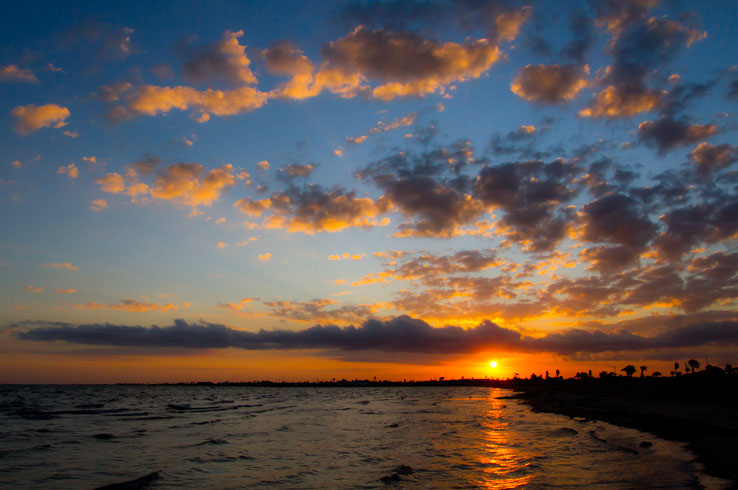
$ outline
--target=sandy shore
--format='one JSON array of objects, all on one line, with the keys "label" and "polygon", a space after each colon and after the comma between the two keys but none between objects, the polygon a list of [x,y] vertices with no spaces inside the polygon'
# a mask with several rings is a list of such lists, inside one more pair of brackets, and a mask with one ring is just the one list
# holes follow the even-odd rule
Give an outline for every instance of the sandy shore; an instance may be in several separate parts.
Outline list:
[{"label": "sandy shore", "polygon": [[617,425],[645,431],[666,439],[685,442],[696,455],[709,474],[732,481],[732,488],[738,488],[738,379],[709,380],[685,377],[682,379],[639,379],[619,378],[603,381],[596,379],[586,381],[570,380],[550,380],[539,382],[520,382],[513,388],[522,392],[514,397],[524,400],[536,411],[557,413],[569,416],[600,420]]}]

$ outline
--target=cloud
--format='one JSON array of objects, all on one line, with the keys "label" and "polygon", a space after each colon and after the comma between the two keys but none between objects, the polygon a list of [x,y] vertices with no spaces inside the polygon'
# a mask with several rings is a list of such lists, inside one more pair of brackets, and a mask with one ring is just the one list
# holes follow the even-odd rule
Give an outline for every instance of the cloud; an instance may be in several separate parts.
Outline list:
[{"label": "cloud", "polygon": [[220,308],[235,311],[240,311],[250,303],[256,301],[256,298],[243,298],[237,303],[230,302],[224,303],[218,303],[216,307]]},{"label": "cloud", "polygon": [[110,309],[122,311],[142,313],[150,311],[158,311],[165,312],[171,310],[176,310],[179,306],[169,303],[161,305],[157,303],[142,302],[135,300],[122,300],[119,304],[111,305],[92,302],[85,304],[79,304],[74,307],[81,309]]},{"label": "cloud", "polygon": [[199,206],[209,206],[220,198],[221,194],[236,183],[233,166],[229,164],[206,171],[203,165],[196,163],[178,163],[170,165],[157,172],[154,181],[148,184],[139,181],[139,169],[149,174],[159,160],[155,158],[148,158],[142,161],[133,162],[128,168],[125,177],[114,172],[97,179],[96,183],[100,185],[103,191],[115,194],[129,194],[134,202],[146,196],[156,199],[167,200],[195,208]]},{"label": "cloud", "polygon": [[418,114],[417,111],[408,114],[402,117],[399,117],[387,123],[383,121],[380,121],[365,134],[357,137],[346,137],[346,142],[354,144],[362,144],[369,136],[385,132],[404,127],[411,126],[416,120]]},{"label": "cloud", "polygon": [[587,108],[580,110],[579,115],[583,117],[610,118],[624,118],[631,117],[642,112],[652,111],[658,108],[661,103],[661,98],[660,93],[641,87],[626,89],[613,85],[607,87],[596,94],[594,101]]},{"label": "cloud", "polygon": [[732,238],[738,230],[738,219],[733,215],[738,209],[738,200],[732,199],[722,199],[716,203],[701,203],[673,208],[661,215],[660,220],[667,228],[660,233],[655,242],[658,249],[663,256],[671,260],[678,260],[683,255],[699,244],[708,243],[713,243]]},{"label": "cloud", "polygon": [[279,169],[279,177],[283,179],[288,181],[292,179],[299,178],[308,178],[316,168],[316,165],[312,163],[308,164],[291,164]]},{"label": "cloud", "polygon": [[183,74],[191,81],[197,83],[213,80],[217,81],[221,80],[233,86],[252,85],[258,82],[250,67],[251,62],[246,53],[246,46],[240,45],[238,39],[245,33],[241,30],[233,31],[226,30],[221,41],[206,46],[196,50],[191,50],[190,59],[183,64]]},{"label": "cloud", "polygon": [[67,270],[78,271],[79,267],[75,265],[73,265],[68,262],[62,263],[57,263],[48,263],[44,265],[45,267],[59,270],[62,269]]},{"label": "cloud", "polygon": [[587,270],[594,270],[606,275],[618,272],[637,263],[639,258],[638,251],[630,247],[619,245],[613,246],[603,246],[582,250],[581,255],[582,259],[590,264]]},{"label": "cloud", "polygon": [[39,83],[39,82],[32,70],[18,67],[17,65],[12,64],[8,65],[0,66],[0,82],[10,82],[33,83]]},{"label": "cloud", "polygon": [[573,183],[574,177],[582,171],[577,164],[560,159],[549,163],[538,161],[514,162],[482,168],[474,184],[474,196],[487,206],[499,207],[506,212],[498,224],[512,241],[519,243],[533,251],[551,250],[566,236],[569,224],[573,219],[571,210],[566,205],[576,196],[578,189]]},{"label": "cloud", "polygon": [[267,262],[271,259],[272,255],[271,253],[264,253],[262,254],[258,254],[257,259],[258,260],[262,262]]},{"label": "cloud", "polygon": [[540,65],[528,65],[520,69],[516,77],[511,84],[511,91],[521,97],[529,101],[545,104],[558,104],[569,101],[575,98],[579,91],[587,86],[587,77],[589,70],[588,66],[582,67],[574,64],[564,65]]},{"label": "cloud", "polygon": [[102,199],[97,199],[90,202],[90,210],[96,212],[101,212],[105,209],[108,208],[108,204],[106,200]]},{"label": "cloud", "polygon": [[704,38],[706,34],[691,26],[666,18],[653,17],[646,19],[644,13],[652,6],[647,2],[629,2],[623,9],[613,9],[611,2],[605,2],[606,9],[613,14],[604,17],[608,26],[615,35],[609,48],[614,59],[612,65],[606,69],[603,77],[599,81],[605,88],[598,92],[588,107],[579,112],[579,116],[588,117],[622,118],[634,116],[639,113],[658,109],[662,104],[662,94],[657,90],[648,87],[646,82],[649,72],[671,60],[680,49],[687,47]]},{"label": "cloud", "polygon": [[223,242],[218,242],[217,244],[217,248],[222,250],[223,249],[224,249],[231,245],[230,244]]},{"label": "cloud", "polygon": [[131,38],[136,29],[123,26],[114,26],[92,21],[84,24],[68,31],[58,40],[59,47],[63,49],[78,48],[85,54],[91,54],[105,61],[122,60],[133,54],[136,50]]},{"label": "cloud", "polygon": [[738,161],[738,146],[727,144],[712,145],[706,142],[701,142],[693,151],[689,153],[689,157],[695,162],[699,174],[705,176],[729,166]]},{"label": "cloud", "polygon": [[233,329],[223,325],[203,322],[191,323],[176,319],[173,325],[148,327],[105,324],[70,325],[66,324],[36,327],[26,331],[17,331],[12,334],[23,341],[60,341],[85,345],[101,345],[123,347],[215,349],[236,348],[251,350],[267,350],[324,349],[348,351],[402,352],[436,354],[464,354],[487,351],[549,352],[566,355],[582,352],[591,353],[652,350],[711,345],[738,345],[738,322],[732,321],[698,323],[664,330],[650,338],[619,329],[613,332],[577,329],[551,333],[539,338],[530,337],[486,320],[471,328],[465,329],[455,326],[435,328],[422,320],[403,315],[385,321],[367,320],[360,326],[339,327],[334,325],[320,325],[297,331],[278,330],[251,332]]},{"label": "cloud", "polygon": [[24,290],[27,291],[36,293],[40,293],[44,291],[45,289],[40,287],[36,287],[31,285],[29,286],[24,287]]},{"label": "cloud", "polygon": [[264,302],[264,305],[271,308],[271,315],[282,318],[286,318],[299,321],[314,322],[353,322],[360,321],[368,316],[372,316],[377,307],[366,305],[347,305],[337,306],[340,302],[330,299],[315,299],[306,302],[292,301],[280,301]]},{"label": "cloud", "polygon": [[400,224],[397,236],[452,237],[465,233],[464,227],[470,224],[485,212],[483,204],[470,194],[471,188],[471,179],[465,175],[460,175],[461,170],[474,161],[474,153],[468,142],[461,142],[446,148],[442,148],[417,155],[401,152],[371,163],[357,173],[358,178],[371,181],[385,193],[383,199],[388,209],[397,209],[405,216],[406,221]]},{"label": "cloud", "polygon": [[232,165],[228,164],[209,171],[203,175],[204,167],[196,163],[181,163],[171,165],[159,172],[150,189],[151,196],[158,199],[173,200],[194,207],[201,205],[208,206],[218,199],[223,192],[235,184]]},{"label": "cloud", "polygon": [[60,294],[76,294],[78,291],[75,289],[66,289],[58,288],[53,292]]},{"label": "cloud", "polygon": [[222,90],[208,89],[203,91],[187,86],[166,86],[142,85],[127,92],[125,96],[126,106],[120,105],[116,106],[109,116],[115,119],[122,119],[140,115],[153,116],[161,114],[166,114],[175,109],[183,111],[192,110],[198,122],[206,122],[210,119],[210,115],[223,116],[232,116],[252,111],[263,106],[267,101],[268,95],[255,88],[246,86],[230,90]]},{"label": "cloud", "polygon": [[634,251],[642,251],[655,235],[657,228],[640,209],[637,201],[623,194],[608,194],[582,206],[582,216],[583,224],[582,239],[593,242],[607,242],[624,246]]},{"label": "cloud", "polygon": [[717,126],[713,124],[692,125],[682,120],[674,119],[668,116],[664,116],[655,121],[645,121],[639,124],[638,129],[638,136],[641,141],[650,146],[655,146],[661,154],[680,146],[690,145],[713,135],[717,132]]},{"label": "cloud", "polygon": [[60,166],[57,171],[58,174],[63,174],[67,176],[72,179],[76,179],[79,175],[79,170],[74,163],[64,166]]},{"label": "cloud", "polygon": [[11,110],[11,114],[18,119],[13,127],[19,134],[26,135],[36,131],[42,128],[60,128],[67,125],[67,119],[70,115],[69,109],[52,103],[39,106],[32,104],[24,106],[18,106]]},{"label": "cloud", "polygon": [[[361,94],[383,100],[391,100],[397,97],[416,96],[422,97],[434,93],[444,93],[452,83],[478,78],[487,71],[500,57],[499,47],[487,38],[461,44],[450,42],[443,43],[406,32],[394,32],[383,29],[369,29],[359,26],[343,38],[327,43],[322,50],[323,60],[317,68],[298,48],[284,43],[276,45],[262,52],[271,73],[292,77],[272,91],[275,97],[302,99],[316,96],[326,89],[343,97],[351,97]],[[516,34],[512,20],[506,24],[505,37]]]},{"label": "cloud", "polygon": [[267,228],[285,229],[290,232],[301,232],[309,234],[320,232],[334,232],[353,227],[370,228],[384,223],[377,218],[386,211],[386,204],[380,199],[376,201],[369,198],[357,197],[355,191],[347,191],[339,187],[328,190],[317,184],[309,184],[302,186],[291,186],[283,191],[277,191],[267,198],[258,201],[247,198],[240,199],[233,205],[248,215],[259,216],[265,213],[270,213],[263,219],[263,225]]}]

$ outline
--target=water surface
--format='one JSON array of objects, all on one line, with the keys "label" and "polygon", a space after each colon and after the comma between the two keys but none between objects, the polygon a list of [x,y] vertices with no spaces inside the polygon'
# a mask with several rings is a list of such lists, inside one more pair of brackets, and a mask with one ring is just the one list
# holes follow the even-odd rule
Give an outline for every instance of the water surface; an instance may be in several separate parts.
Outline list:
[{"label": "water surface", "polygon": [[[0,388],[0,487],[17,489],[90,489],[159,471],[161,476],[150,488],[421,488],[587,488],[610,489],[641,488],[725,488],[726,482],[706,476],[683,445],[634,430],[594,421],[578,421],[556,414],[533,413],[522,401],[499,398],[513,392],[500,389],[457,387],[316,388],[272,388],[201,386],[6,386]],[[652,446],[640,447],[645,440]]]}]

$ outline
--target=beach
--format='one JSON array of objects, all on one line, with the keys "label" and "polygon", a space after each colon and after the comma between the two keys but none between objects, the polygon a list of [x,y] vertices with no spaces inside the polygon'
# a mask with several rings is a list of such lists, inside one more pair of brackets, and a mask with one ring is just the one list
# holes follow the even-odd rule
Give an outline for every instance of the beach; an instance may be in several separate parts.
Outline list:
[{"label": "beach", "polygon": [[525,401],[534,411],[563,414],[575,418],[604,421],[618,426],[634,428],[669,440],[686,442],[709,474],[732,481],[732,488],[738,488],[738,472],[735,449],[738,443],[738,384],[733,377],[714,380],[698,377],[686,376],[672,379],[632,378],[621,377],[607,380],[549,380],[538,382],[519,381],[514,387],[520,392],[512,397]]}]

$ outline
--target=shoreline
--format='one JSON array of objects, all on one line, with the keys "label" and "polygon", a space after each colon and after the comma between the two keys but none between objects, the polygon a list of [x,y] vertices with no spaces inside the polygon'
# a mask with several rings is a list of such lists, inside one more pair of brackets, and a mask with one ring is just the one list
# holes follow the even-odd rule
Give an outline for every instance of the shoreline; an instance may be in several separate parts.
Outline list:
[{"label": "shoreline", "polygon": [[738,445],[738,408],[735,383],[661,383],[654,383],[647,379],[631,379],[625,378],[606,383],[593,381],[556,380],[544,383],[519,383],[514,389],[520,393],[506,397],[518,399],[528,404],[533,411],[555,413],[570,417],[601,421],[650,433],[664,439],[685,443],[708,474],[732,482],[728,488],[738,489],[738,470],[736,449]]}]

